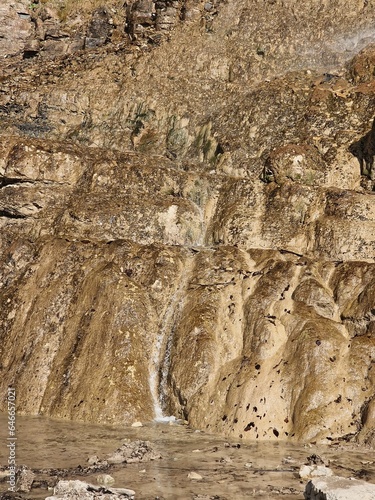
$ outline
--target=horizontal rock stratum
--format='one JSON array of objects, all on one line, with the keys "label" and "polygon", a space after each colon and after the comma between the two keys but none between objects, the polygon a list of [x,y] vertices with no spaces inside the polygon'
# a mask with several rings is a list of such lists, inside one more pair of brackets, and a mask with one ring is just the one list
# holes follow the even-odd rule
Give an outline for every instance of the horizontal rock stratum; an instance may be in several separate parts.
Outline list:
[{"label": "horizontal rock stratum", "polygon": [[0,132],[0,390],[3,411],[9,384],[17,389],[17,412],[99,423],[128,423],[151,420],[162,413],[186,419],[195,427],[230,436],[254,439],[328,440],[346,438],[373,445],[375,416],[375,217],[372,125],[375,112],[375,54],[372,24],[375,6],[370,2],[338,0],[333,7],[320,0],[300,3],[275,0],[128,2],[67,2],[63,9],[58,1],[7,2],[1,7],[0,36],[1,69]]}]

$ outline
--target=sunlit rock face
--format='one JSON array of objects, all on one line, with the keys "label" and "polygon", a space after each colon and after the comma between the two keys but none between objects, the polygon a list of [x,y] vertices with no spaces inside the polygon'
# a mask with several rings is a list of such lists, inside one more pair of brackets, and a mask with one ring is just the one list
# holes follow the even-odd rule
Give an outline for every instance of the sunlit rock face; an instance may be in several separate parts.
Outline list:
[{"label": "sunlit rock face", "polygon": [[374,445],[375,217],[372,125],[375,112],[373,6],[371,2],[328,2],[231,1],[121,2],[67,2],[64,8],[53,0],[41,2],[4,2],[0,44],[3,74],[0,96],[0,268],[0,388],[4,396],[9,384],[16,387],[18,412],[101,423],[132,422],[171,414],[188,419],[193,426],[221,434],[252,439],[330,440],[343,437]]}]

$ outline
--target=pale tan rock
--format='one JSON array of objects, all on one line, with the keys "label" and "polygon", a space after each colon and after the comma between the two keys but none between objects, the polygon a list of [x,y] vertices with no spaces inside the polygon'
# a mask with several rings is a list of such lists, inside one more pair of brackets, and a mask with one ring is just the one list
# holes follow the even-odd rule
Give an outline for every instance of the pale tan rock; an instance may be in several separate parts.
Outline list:
[{"label": "pale tan rock", "polygon": [[193,471],[191,472],[189,472],[188,477],[190,479],[199,481],[203,479],[203,477],[199,474]]},{"label": "pale tan rock", "polygon": [[[374,279],[375,220],[371,174],[361,175],[360,160],[373,117],[373,47],[367,46],[345,69],[341,65],[371,40],[374,9],[372,2],[307,2],[248,0],[203,3],[192,1],[181,3],[128,2],[129,7],[102,16],[87,3],[71,2],[61,11],[53,0],[46,10],[27,11],[27,3],[7,2],[0,8],[5,20],[0,30],[1,75],[0,112],[1,125],[0,148],[0,366],[0,400],[4,402],[8,384],[17,381],[18,412],[91,422],[131,424],[165,414],[188,420],[191,426],[243,439],[286,439],[324,441],[349,436],[373,446]],[[39,50],[40,57],[21,60],[27,47]]]},{"label": "pale tan rock", "polygon": [[46,500],[70,500],[97,499],[114,500],[119,498],[134,499],[136,494],[133,490],[122,488],[107,488],[105,493],[101,492],[102,488],[77,480],[69,480],[71,481],[60,480],[54,489],[53,496],[47,497]]},{"label": "pale tan rock", "polygon": [[304,495],[307,500],[351,500],[355,498],[360,498],[364,500],[372,500],[375,496],[375,487],[373,484],[351,478],[349,479],[336,476],[331,476],[333,477],[311,479],[306,486]]},{"label": "pale tan rock", "polygon": [[115,483],[115,480],[111,475],[107,474],[98,474],[100,475],[96,476],[96,480],[98,484],[109,485],[111,485]]},{"label": "pale tan rock", "polygon": [[136,422],[132,423],[132,425],[130,426],[135,427],[141,427],[143,426],[142,422],[138,422],[140,421]]},{"label": "pale tan rock", "polygon": [[305,465],[300,468],[299,473],[300,478],[305,479],[315,477],[328,477],[333,475],[333,471],[329,468],[323,465]]}]

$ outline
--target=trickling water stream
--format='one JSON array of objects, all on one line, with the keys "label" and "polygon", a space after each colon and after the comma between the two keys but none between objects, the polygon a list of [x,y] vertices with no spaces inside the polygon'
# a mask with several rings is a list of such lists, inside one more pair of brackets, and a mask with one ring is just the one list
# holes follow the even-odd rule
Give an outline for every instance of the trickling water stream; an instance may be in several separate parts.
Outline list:
[{"label": "trickling water stream", "polygon": [[151,367],[149,379],[150,389],[153,398],[155,421],[169,421],[170,417],[165,417],[163,410],[165,405],[165,398],[168,374],[170,362],[170,354],[174,331],[174,325],[183,305],[183,299],[190,274],[191,264],[187,265],[182,276],[179,284],[167,308],[162,322],[162,326],[158,334],[154,347],[151,363]]}]

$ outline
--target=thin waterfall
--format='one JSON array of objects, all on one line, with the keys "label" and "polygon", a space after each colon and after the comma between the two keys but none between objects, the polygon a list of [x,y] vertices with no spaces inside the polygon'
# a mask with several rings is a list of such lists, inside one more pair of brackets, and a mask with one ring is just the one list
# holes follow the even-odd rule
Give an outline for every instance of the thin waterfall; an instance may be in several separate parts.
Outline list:
[{"label": "thin waterfall", "polygon": [[155,420],[174,420],[174,416],[164,416],[163,405],[167,387],[167,379],[170,363],[170,357],[176,321],[180,315],[183,308],[185,291],[190,277],[190,271],[193,265],[194,257],[190,257],[186,264],[181,276],[181,279],[177,289],[172,296],[163,318],[162,326],[157,336],[152,355],[149,379],[149,384],[154,406],[154,410]]}]

